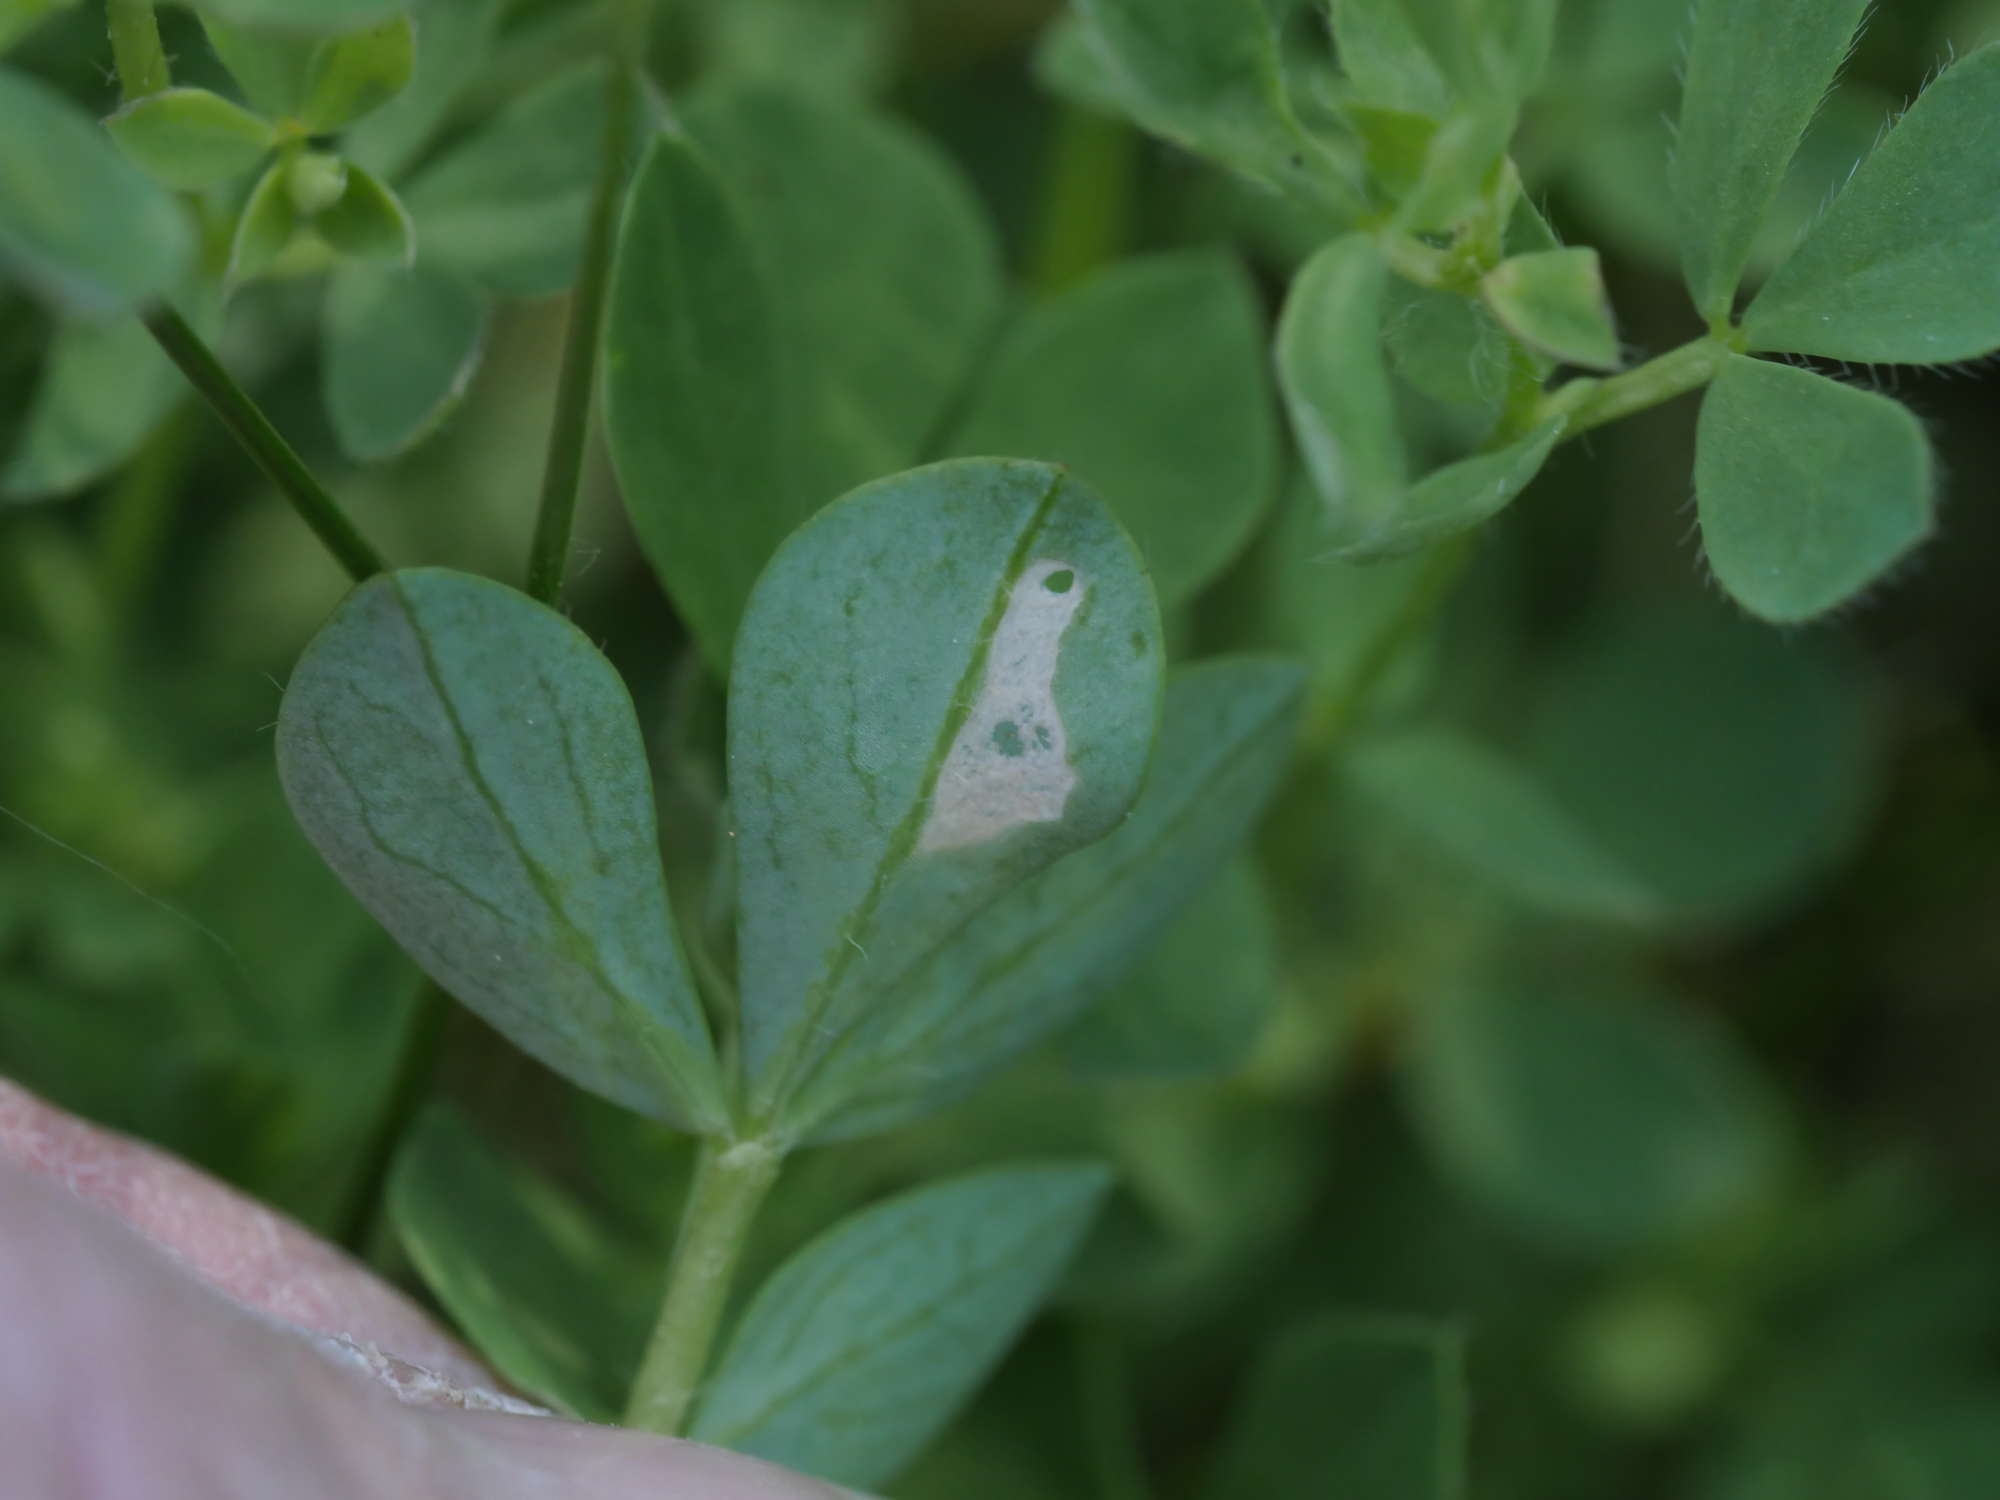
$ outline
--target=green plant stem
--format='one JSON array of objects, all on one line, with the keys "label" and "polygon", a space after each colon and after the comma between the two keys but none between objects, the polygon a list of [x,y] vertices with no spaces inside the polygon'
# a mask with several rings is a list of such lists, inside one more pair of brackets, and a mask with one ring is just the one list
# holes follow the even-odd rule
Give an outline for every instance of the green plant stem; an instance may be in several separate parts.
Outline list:
[{"label": "green plant stem", "polygon": [[1059,108],[1053,126],[1043,178],[1028,283],[1044,296],[1062,290],[1118,256],[1129,241],[1133,213],[1140,139],[1130,125],[1067,102]]},{"label": "green plant stem", "polygon": [[194,388],[356,582],[384,570],[384,561],[255,403],[244,393],[193,329],[170,306],[161,305],[143,316],[147,328]]},{"label": "green plant stem", "polygon": [[193,411],[186,401],[179,401],[117,478],[107,496],[98,534],[103,585],[109,608],[131,628],[131,619],[141,604],[167,532],[167,522],[192,445]]},{"label": "green plant stem", "polygon": [[764,1140],[735,1141],[712,1139],[705,1142],[683,1214],[660,1311],[628,1403],[626,1424],[665,1435],[679,1435],[685,1426],[702,1379],[752,1223],[779,1173],[783,1151]]},{"label": "green plant stem", "polygon": [[171,80],[154,13],[153,0],[107,0],[107,15],[115,69],[121,84],[122,98],[127,103],[168,88]]},{"label": "green plant stem", "polygon": [[1651,408],[1708,384],[1720,371],[1730,350],[1728,345],[1710,336],[1692,341],[1620,375],[1601,380],[1578,380],[1545,395],[1537,415],[1537,421],[1564,414],[1570,421],[1563,435],[1565,441],[1595,428]]},{"label": "green plant stem", "polygon": [[1074,1342],[1080,1413],[1098,1500],[1152,1500],[1153,1489],[1144,1466],[1132,1385],[1132,1369],[1124,1347],[1113,1330],[1086,1319],[1076,1322]]},{"label": "green plant stem", "polygon": [[572,298],[537,518],[527,573],[527,592],[551,606],[560,600],[569,557],[572,530],[587,443],[596,365],[636,100],[635,79],[650,11],[648,0],[626,0],[612,34],[606,112],[579,276]]}]

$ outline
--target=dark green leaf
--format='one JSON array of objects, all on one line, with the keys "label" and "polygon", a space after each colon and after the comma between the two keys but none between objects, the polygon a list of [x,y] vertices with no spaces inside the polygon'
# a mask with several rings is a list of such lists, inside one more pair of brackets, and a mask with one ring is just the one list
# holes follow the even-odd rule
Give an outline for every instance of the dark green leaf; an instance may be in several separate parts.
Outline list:
[{"label": "dark green leaf", "polygon": [[1039,463],[969,460],[931,466],[867,486],[825,510],[783,545],[753,592],[733,662],[728,748],[738,851],[743,1054],[756,1116],[781,1117],[801,1088],[830,1066],[868,1070],[848,1045],[859,1030],[882,1019],[882,998],[985,906],[1057,858],[1112,831],[1129,811],[1144,775],[1159,712],[1161,647],[1156,603],[1133,546],[1099,502],[1064,472]]},{"label": "dark green leaf", "polygon": [[1420,286],[1397,279],[1388,286],[1382,333],[1396,373],[1419,391],[1436,400],[1482,414],[1486,425],[1497,419],[1505,398],[1511,364],[1510,339],[1481,301],[1461,294]]},{"label": "dark green leaf", "polygon": [[338,200],[314,216],[311,227],[341,256],[352,259],[382,262],[408,269],[414,262],[417,248],[410,216],[395,194],[371,173],[349,162],[345,170],[345,186]]},{"label": "dark green leaf", "polygon": [[2000,348],[2000,151],[1994,150],[1994,121],[2000,117],[2000,43],[1973,52],[1938,78],[1858,169],[1791,257],[1779,267],[1744,316],[1750,347],[1864,361],[1934,363],[1972,358]]},{"label": "dark green leaf", "polygon": [[1248,1059],[1277,1005],[1280,979],[1276,923],[1250,858],[1238,857],[1187,905],[1138,965],[1091,1008],[1064,1040],[1065,1055],[1078,1072],[1093,1079],[1193,1077],[1229,1072]]},{"label": "dark green leaf", "polygon": [[1069,856],[1000,898],[898,983],[873,999],[846,1058],[834,1058],[800,1112],[815,1117],[819,1138],[863,1134],[935,1108],[1070,1019],[1118,980],[1185,912],[1211,874],[1242,848],[1294,755],[1302,696],[1302,675],[1294,665],[1277,659],[1225,658],[1181,669],[1170,680],[1154,764],[1131,815],[1107,837]]},{"label": "dark green leaf", "polygon": [[909,1192],[846,1219],[779,1268],[753,1299],[711,1378],[689,1435],[757,1456],[845,1485],[874,1486],[891,1479],[957,1412],[1026,1325],[1076,1250],[1108,1184],[1108,1173],[1094,1165],[1047,1165],[986,1171]]},{"label": "dark green leaf", "polygon": [[469,85],[478,77],[491,51],[503,0],[417,0],[412,9],[418,40],[413,74],[404,89],[342,134],[342,153],[388,181],[395,180],[436,133]]},{"label": "dark green leaf", "polygon": [[0,496],[14,500],[37,499],[75,491],[126,461],[186,387],[142,323],[130,317],[100,323],[66,322],[56,330],[18,440],[0,479]]},{"label": "dark green leaf", "polygon": [[1686,66],[1681,116],[1672,170],[1673,195],[1680,215],[1683,269],[1698,311],[1712,322],[1726,317],[1760,229],[1808,125],[1847,54],[1869,0],[1698,0]]},{"label": "dark green leaf", "polygon": [[377,461],[398,454],[432,432],[461,398],[483,353],[488,311],[485,299],[465,283],[422,266],[406,271],[363,266],[342,267],[331,279],[323,334],[325,391],[328,415],[344,450],[359,461]]},{"label": "dark green leaf", "polygon": [[835,99],[859,99],[878,92],[892,73],[904,23],[898,9],[883,0],[728,0],[700,9],[707,77],[782,87]]},{"label": "dark green leaf", "polygon": [[1522,341],[1563,363],[1602,370],[1615,370],[1620,363],[1619,344],[1596,250],[1577,246],[1518,255],[1498,265],[1481,280],[1481,296],[1498,321]]},{"label": "dark green leaf", "polygon": [[1489,959],[1427,999],[1409,1073],[1410,1105],[1439,1162],[1464,1185],[1525,1229],[1553,1241],[1601,1251],[1644,1244],[1699,1231],[1744,1204],[1776,1163],[1774,1116],[1761,1079],[1730,1037],[1693,1009],[1618,973],[1583,964]]},{"label": "dark green leaf", "polygon": [[104,318],[159,296],[181,281],[195,250],[191,226],[172,196],[127,160],[88,116],[48,86],[25,75],[0,68],[0,139],[16,144],[0,153],[0,266],[85,318]]},{"label": "dark green leaf", "polygon": [[1274,1343],[1254,1368],[1223,1440],[1220,1463],[1205,1493],[1208,1500],[1274,1500],[1278,1497],[1325,1497],[1329,1500],[1460,1500],[1465,1493],[1468,1416],[1463,1335],[1447,1326],[1414,1320],[1336,1316],[1293,1330]]},{"label": "dark green leaf", "polygon": [[155,179],[177,190],[200,190],[244,174],[263,160],[277,139],[272,125],[227,99],[200,88],[171,88],[136,100],[108,118],[104,124],[126,153]]},{"label": "dark green leaf", "polygon": [[626,689],[585,636],[559,615],[496,583],[441,569],[405,571],[370,581],[352,593],[302,656],[283,699],[278,726],[279,768],[295,817],[351,891],[440,984],[526,1050],[582,1086],[646,1114],[711,1128],[721,1119],[720,1080],[696,992],[667,906],[644,750]]},{"label": "dark green leaf", "polygon": [[315,136],[339,130],[386,104],[409,83],[415,65],[416,41],[414,28],[408,16],[398,16],[379,25],[326,39],[318,44],[309,60],[304,96],[296,117]]},{"label": "dark green leaf", "polygon": [[1697,439],[1695,479],[1704,549],[1717,579],[1735,600],[1761,618],[1787,623],[1808,619],[1848,600],[1878,578],[1931,532],[1934,482],[1928,441],[1915,415],[1896,401],[1794,367],[1733,355],[1704,398]]},{"label": "dark green leaf", "polygon": [[1032,310],[1009,331],[950,446],[955,453],[1030,456],[1069,464],[1103,496],[1140,545],[1166,608],[1189,599],[1239,551],[1271,503],[1277,483],[1278,438],[1265,369],[1266,343],[1253,287],[1236,262],[1213,251],[1193,251],[1126,261]]},{"label": "dark green leaf", "polygon": [[440,1103],[421,1115],[397,1154],[388,1187],[387,1208],[396,1233],[431,1291],[481,1354],[516,1388],[575,1417],[615,1423],[624,1404],[625,1388],[638,1365],[663,1280],[664,1258],[647,1256],[611,1238],[575,1202],[492,1147],[455,1111]]}]

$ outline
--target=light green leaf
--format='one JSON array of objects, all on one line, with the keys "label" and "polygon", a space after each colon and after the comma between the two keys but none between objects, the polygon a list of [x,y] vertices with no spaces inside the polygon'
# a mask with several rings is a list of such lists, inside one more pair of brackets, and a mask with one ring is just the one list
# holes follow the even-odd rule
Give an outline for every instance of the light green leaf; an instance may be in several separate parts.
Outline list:
[{"label": "light green leaf", "polygon": [[1620,866],[1633,873],[1675,923],[1703,927],[1770,916],[1824,875],[1858,833],[1871,798],[1876,766],[1873,727],[1863,687],[1827,637],[1786,638],[1716,607],[1696,613],[1637,611],[1583,624],[1572,644],[1547,653],[1522,746],[1522,761],[1539,784],[1558,789],[1563,803]]},{"label": "light green leaf", "polygon": [[1670,180],[1681,224],[1683,270],[1698,312],[1711,321],[1726,318],[1761,226],[1805,132],[1847,54],[1869,0],[1698,0],[1685,72],[1682,109]]},{"label": "light green leaf", "polygon": [[1368,798],[1461,865],[1524,900],[1559,913],[1624,922],[1641,921],[1653,915],[1657,906],[1651,894],[1560,804],[1560,788],[1546,788],[1501,754],[1445,730],[1417,730],[1388,734],[1356,745],[1345,757],[1342,768]]},{"label": "light green leaf", "polygon": [[485,298],[462,281],[423,266],[402,270],[355,265],[340,268],[331,279],[323,335],[325,394],[329,419],[345,453],[358,460],[373,463],[396,455],[431,434],[462,397],[484,350],[488,310]]},{"label": "light green leaf", "polygon": [[1002,896],[872,1004],[844,1058],[835,1058],[799,1112],[816,1120],[815,1139],[865,1134],[934,1109],[1071,1019],[1119,980],[1186,910],[1211,875],[1242,848],[1295,754],[1304,683],[1299,668],[1278,658],[1222,658],[1178,670],[1170,679],[1154,762],[1131,816],[1104,839],[1078,851]]},{"label": "light green leaf", "polygon": [[407,9],[406,0],[199,0],[200,11],[236,25],[309,33],[345,32],[390,20]]},{"label": "light green leaf", "polygon": [[174,189],[197,191],[242,175],[261,162],[276,141],[276,131],[269,123],[219,95],[200,88],[170,88],[132,102],[105,120],[105,126],[128,155],[158,181]]},{"label": "light green leaf", "polygon": [[1277,371],[1298,444],[1344,542],[1362,543],[1395,527],[1395,510],[1406,488],[1406,463],[1380,338],[1388,271],[1372,240],[1358,234],[1334,241],[1318,252],[1294,278],[1280,321],[1276,345]]},{"label": "light green leaf", "polygon": [[1938,363],[1977,357],[2000,348],[2000,150],[1995,149],[1994,121],[2000,117],[2000,42],[1968,55],[1933,82],[1852,177],[1791,257],[1780,265],[1745,314],[1744,330],[1752,349],[1798,352],[1859,361]]},{"label": "light green leaf", "polygon": [[291,173],[287,163],[275,160],[258,180],[243,207],[234,232],[225,279],[232,286],[247,282],[266,272],[291,245],[303,222],[290,187]]},{"label": "light green leaf", "polygon": [[1505,161],[1505,144],[1511,131],[1511,117],[1499,106],[1489,104],[1453,112],[1428,139],[1421,172],[1396,205],[1393,223],[1408,232],[1448,234],[1481,212]]},{"label": "light green leaf", "polygon": [[317,42],[311,35],[240,27],[211,13],[202,13],[202,25],[211,47],[254,109],[272,118],[293,117],[303,101]]},{"label": "light green leaf", "polygon": [[436,133],[471,82],[478,77],[492,51],[502,0],[417,0],[412,9],[418,40],[412,77],[403,90],[343,133],[340,149],[349,160],[360,163],[386,181],[396,180]]},{"label": "light green leaf", "polygon": [[856,1030],[881,1020],[881,999],[985,906],[1060,857],[1113,831],[1130,809],[1143,778],[1159,713],[1161,648],[1157,606],[1132,543],[1084,486],[1050,465],[969,459],[930,466],[864,487],[819,514],[782,546],[752,592],[733,664],[728,741],[738,851],[743,1054],[755,1116],[770,1121],[830,1062],[866,1067],[847,1053]]},{"label": "light green leaf", "polygon": [[1883,574],[1931,532],[1934,483],[1929,446],[1919,420],[1901,403],[1794,367],[1732,355],[1703,400],[1697,439],[1695,479],[1704,550],[1717,579],[1735,600],[1762,618],[1784,623],[1809,619],[1848,600]]},{"label": "light green leaf", "polygon": [[0,69],[0,139],[17,144],[0,152],[0,267],[79,315],[101,319],[157,297],[179,283],[196,248],[190,224],[173,197],[125,158],[89,116],[45,84],[20,73]]},{"label": "light green leaf", "polygon": [[0,478],[0,496],[10,500],[32,500],[74,492],[125,462],[161,420],[185,388],[181,377],[139,320],[129,317],[98,323],[68,321],[59,325],[45,354],[43,368],[17,443]]},{"label": "light green leaf", "polygon": [[1403,553],[1442,539],[1491,518],[1513,501],[1540,471],[1566,427],[1566,418],[1557,418],[1534,429],[1506,446],[1461,460],[1430,473],[1410,489],[1395,520],[1394,530],[1337,550],[1345,558],[1375,558]]},{"label": "light green leaf", "polygon": [[725,0],[699,9],[706,77],[766,85],[843,100],[860,99],[881,91],[893,70],[904,24],[900,11],[883,0]]},{"label": "light green leaf", "polygon": [[326,39],[318,44],[309,60],[303,100],[297,112],[297,120],[316,136],[339,130],[379,108],[400,93],[409,82],[415,67],[416,32],[408,16],[398,16],[379,25]]},{"label": "light green leaf", "polygon": [[984,1171],[911,1191],[846,1219],[782,1265],[756,1294],[708,1383],[689,1435],[852,1487],[888,1482],[955,1415],[1026,1326],[1079,1245],[1110,1180],[1102,1167],[1046,1164]]},{"label": "light green leaf", "polygon": [[1604,286],[1597,250],[1576,246],[1516,256],[1497,265],[1480,280],[1481,297],[1500,323],[1518,338],[1563,363],[1601,370],[1615,370],[1620,364],[1619,341]]},{"label": "light green leaf", "polygon": [[617,1422],[658,1301],[665,1257],[648,1256],[613,1239],[572,1200],[483,1140],[457,1111],[436,1102],[420,1116],[396,1155],[387,1190],[387,1209],[398,1238],[432,1293],[484,1358],[512,1385],[572,1416],[596,1422]]},{"label": "light green leaf", "polygon": [[1089,1009],[1064,1040],[1064,1053],[1073,1068],[1085,1077],[1111,1079],[1196,1077],[1229,1072],[1248,1059],[1277,1005],[1280,981],[1276,924],[1252,861],[1240,855],[1192,900],[1135,968]]},{"label": "light green leaf", "polygon": [[311,227],[339,254],[350,259],[385,262],[407,268],[415,262],[416,247],[414,226],[406,209],[393,192],[375,176],[352,162],[346,164],[344,190],[334,203],[314,216]]},{"label": "light green leaf", "polygon": [[792,525],[854,486],[920,462],[995,329],[1004,292],[995,228],[964,173],[925,136],[883,114],[747,85],[701,91],[686,107],[685,124],[734,193],[766,265],[795,405],[790,438],[768,437],[798,454]]},{"label": "light green leaf", "polygon": [[1188,600],[1240,551],[1275,496],[1279,440],[1265,368],[1266,342],[1254,289],[1238,262],[1215,251],[1197,250],[1128,260],[1031,310],[1009,330],[949,447],[955,453],[1030,456],[1069,464],[1104,497],[1142,549],[1165,608]]},{"label": "light green leaf", "polygon": [[583,634],[558,614],[499,584],[442,569],[416,569],[374,579],[352,592],[301,657],[281,704],[277,744],[280,775],[297,820],[350,890],[439,984],[530,1053],[582,1086],[645,1114],[712,1129],[721,1120],[720,1083],[703,1016],[666,901],[645,752],[624,684]]},{"label": "light green leaf", "polygon": [[726,664],[744,603],[765,562],[813,503],[794,493],[786,448],[786,397],[775,308],[755,243],[736,203],[705,159],[682,137],[664,134],[655,142],[634,178],[621,233],[603,341],[605,426],[627,509],[641,546],[713,665]]},{"label": "light green leaf", "polygon": [[311,217],[329,209],[339,202],[348,185],[348,165],[336,155],[326,152],[306,151],[295,154],[283,164],[285,187],[293,208],[300,216]]},{"label": "light green leaf", "polygon": [[1325,1497],[1329,1500],[1461,1500],[1465,1493],[1468,1419],[1464,1336],[1448,1325],[1410,1319],[1334,1315],[1281,1334],[1254,1367],[1222,1441],[1219,1463],[1205,1492],[1206,1500],[1274,1500],[1278,1497]]},{"label": "light green leaf", "polygon": [[1584,963],[1493,956],[1426,1001],[1407,1076],[1411,1109],[1440,1164],[1463,1185],[1524,1229],[1554,1242],[1600,1252],[1628,1248],[1694,1233],[1742,1205],[1766,1180],[1778,1153],[1772,1102],[1747,1056],[1699,1012],[1624,975]]},{"label": "light green leaf", "polygon": [[583,236],[585,213],[601,142],[606,79],[601,64],[585,64],[563,72],[515,101],[420,172],[403,194],[428,262],[439,269],[457,272],[502,295],[534,297],[561,291],[574,279]]},{"label": "light green leaf", "polygon": [[1357,104],[1441,120],[1451,108],[1455,92],[1419,32],[1409,7],[1400,0],[1328,0],[1340,65],[1349,85],[1350,97]]}]

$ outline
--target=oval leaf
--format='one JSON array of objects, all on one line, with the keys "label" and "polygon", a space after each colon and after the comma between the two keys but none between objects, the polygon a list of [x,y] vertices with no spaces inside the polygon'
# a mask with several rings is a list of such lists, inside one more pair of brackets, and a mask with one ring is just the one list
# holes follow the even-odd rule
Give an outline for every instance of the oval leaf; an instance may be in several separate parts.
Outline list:
[{"label": "oval leaf", "polygon": [[281,704],[277,744],[280,775],[297,820],[350,890],[439,984],[530,1053],[583,1087],[646,1114],[713,1129],[722,1119],[718,1073],[699,1002],[667,906],[646,757],[629,697],[608,661],[562,616],[497,583],[441,569],[418,569],[373,579],[353,592],[303,654]]},{"label": "oval leaf", "polygon": [[92,119],[45,83],[0,68],[0,138],[16,145],[0,152],[0,264],[54,300],[84,317],[103,318],[157,297],[180,283],[196,249],[190,223],[170,194],[125,158]]},{"label": "oval leaf", "polygon": [[1618,340],[1596,250],[1578,246],[1516,256],[1495,267],[1480,282],[1481,295],[1499,322],[1524,342],[1562,362],[1602,370],[1615,370],[1621,361]]},{"label": "oval leaf", "polygon": [[936,465],[866,486],[823,512],[782,546],[751,597],[733,665],[728,740],[738,852],[743,1045],[754,1114],[771,1121],[924,957],[992,901],[1055,859],[1110,832],[1129,811],[1143,778],[1159,713],[1161,648],[1157,607],[1133,547],[1098,501],[1059,468],[1029,463],[972,459]]},{"label": "oval leaf", "polygon": [[312,218],[313,230],[343,257],[396,264],[406,268],[413,264],[416,253],[415,230],[409,215],[396,195],[371,173],[350,162],[345,167],[345,185],[338,200]]},{"label": "oval leaf", "polygon": [[415,28],[407,16],[399,16],[378,26],[329,38],[317,45],[308,63],[304,96],[296,117],[315,136],[339,130],[377,109],[404,90],[414,72],[416,49]]},{"label": "oval leaf", "polygon": [[197,191],[245,174],[263,160],[277,138],[272,125],[222,96],[197,88],[171,88],[136,100],[108,118],[104,124],[123,150],[156,180],[175,189]]},{"label": "oval leaf", "polygon": [[1697,310],[1712,322],[1726,317],[1760,231],[1798,145],[1846,56],[1869,0],[1698,0],[1687,58],[1681,115],[1670,177],[1681,228],[1682,265]]},{"label": "oval leaf", "polygon": [[43,368],[15,447],[0,478],[0,496],[18,501],[74,492],[128,460],[187,387],[143,324],[130,316],[100,323],[70,321],[60,324],[45,354]]},{"label": "oval leaf", "polygon": [[1806,620],[1844,602],[1865,588],[1930,534],[1933,481],[1929,444],[1917,418],[1900,403],[1794,367],[1732,355],[1704,398],[1698,427],[1695,480],[1704,550],[1722,588],[1753,614],[1779,623]]},{"label": "oval leaf", "polygon": [[1109,1182],[1105,1169],[1087,1164],[1013,1167],[974,1174],[908,1192],[846,1219],[780,1266],[752,1300],[709,1382],[689,1436],[848,1485],[873,1487],[890,1479],[956,1414],[1024,1328],[1077,1249]]},{"label": "oval leaf", "polygon": [[1243,546],[1274,498],[1280,456],[1266,372],[1266,341],[1254,289],[1237,261],[1214,251],[1192,251],[1128,260],[1033,309],[1009,330],[950,445],[954,453],[1028,456],[1068,463],[1104,497],[1145,554],[1165,608],[1183,603],[1219,572]]},{"label": "oval leaf", "polygon": [[243,206],[234,232],[225,279],[232,286],[248,282],[268,271],[294,242],[302,221],[289,186],[287,164],[275,160],[259,179]]},{"label": "oval leaf", "polygon": [[435,135],[472,81],[478,77],[492,51],[502,0],[418,0],[413,7],[419,40],[411,79],[404,89],[342,134],[342,154],[388,180],[396,180]]},{"label": "oval leaf", "polygon": [[1996,150],[1994,121],[2000,118],[2000,42],[1968,55],[1933,82],[1850,179],[1790,258],[1772,276],[1745,314],[1744,329],[1751,348],[1871,362],[1937,363],[1976,357],[2000,348],[2000,150]]},{"label": "oval leaf", "polygon": [[405,271],[351,266],[340,269],[331,280],[323,333],[325,392],[328,415],[343,449],[356,460],[377,461],[393,456],[431,434],[462,396],[483,353],[488,311],[485,298],[461,281],[421,266]]}]

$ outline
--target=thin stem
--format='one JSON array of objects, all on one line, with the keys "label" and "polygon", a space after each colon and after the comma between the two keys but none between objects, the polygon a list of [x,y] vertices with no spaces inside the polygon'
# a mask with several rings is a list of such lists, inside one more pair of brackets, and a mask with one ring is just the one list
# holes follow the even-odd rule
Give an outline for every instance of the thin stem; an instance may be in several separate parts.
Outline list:
[{"label": "thin stem", "polygon": [[619,25],[612,27],[610,75],[597,176],[591,201],[579,278],[572,297],[538,513],[528,566],[527,592],[551,606],[559,601],[568,564],[572,529],[587,443],[595,372],[636,97],[634,82],[650,12],[649,0],[625,0]]},{"label": "thin stem", "polygon": [[1130,1359],[1113,1329],[1082,1319],[1075,1326],[1075,1356],[1080,1410],[1097,1500],[1152,1500],[1153,1488],[1145,1469]]},{"label": "thin stem", "polygon": [[162,305],[143,315],[148,329],[198,393],[356,582],[385,569],[383,560],[259,408],[236,383],[193,329],[170,306]]},{"label": "thin stem", "polygon": [[685,1426],[702,1379],[751,1226],[779,1172],[784,1155],[771,1143],[760,1140],[736,1142],[712,1139],[705,1142],[683,1215],[661,1308],[624,1415],[627,1425],[667,1435],[678,1435]]},{"label": "thin stem", "polygon": [[115,68],[120,81],[123,100],[128,103],[168,88],[171,80],[154,13],[153,0],[107,0],[107,15]]},{"label": "thin stem", "polygon": [[1071,103],[1059,107],[1053,126],[1043,180],[1029,278],[1030,285],[1042,295],[1060,291],[1116,257],[1130,238],[1139,147],[1137,132],[1123,122]]},{"label": "thin stem", "polygon": [[1558,388],[1543,399],[1539,415],[1543,420],[1556,415],[1567,415],[1569,421],[1564,440],[1655,406],[1708,384],[1719,374],[1731,350],[1728,345],[1710,336],[1692,341],[1620,375],[1601,380],[1579,380]]},{"label": "thin stem", "polygon": [[142,602],[167,532],[173,502],[191,446],[194,413],[186,402],[178,401],[118,478],[108,494],[99,529],[99,551],[105,593],[113,611],[128,623]]}]

